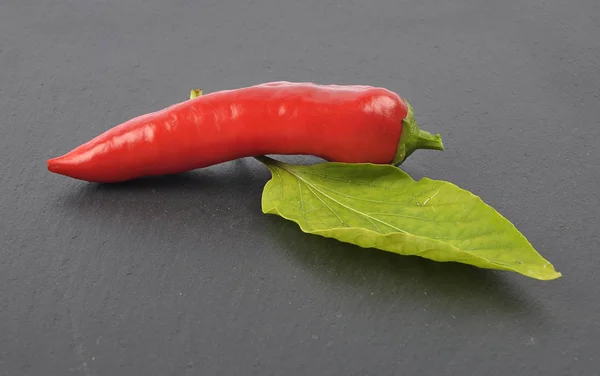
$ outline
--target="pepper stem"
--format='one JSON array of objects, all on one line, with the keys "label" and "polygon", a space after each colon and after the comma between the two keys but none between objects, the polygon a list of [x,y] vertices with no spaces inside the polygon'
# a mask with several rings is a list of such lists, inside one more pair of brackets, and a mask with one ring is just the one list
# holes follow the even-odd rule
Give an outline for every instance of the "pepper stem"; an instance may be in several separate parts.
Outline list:
[{"label": "pepper stem", "polygon": [[198,97],[202,95],[203,93],[202,89],[191,89],[190,94],[190,98],[188,99],[193,99]]},{"label": "pepper stem", "polygon": [[416,149],[444,150],[441,134],[432,134],[419,128],[414,117],[414,111],[411,105],[405,100],[408,110],[407,115],[403,121],[403,128],[396,154],[392,164],[398,166],[403,163],[405,159],[413,153]]}]

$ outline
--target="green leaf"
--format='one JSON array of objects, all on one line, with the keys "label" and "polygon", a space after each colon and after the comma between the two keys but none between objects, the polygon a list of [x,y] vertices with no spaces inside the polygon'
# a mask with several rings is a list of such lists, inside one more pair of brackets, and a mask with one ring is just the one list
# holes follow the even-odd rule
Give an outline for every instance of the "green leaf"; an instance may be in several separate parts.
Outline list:
[{"label": "green leaf", "polygon": [[264,213],[277,215],[297,223],[304,232],[330,238],[368,248],[375,248],[403,255],[414,255],[441,262],[458,262],[485,268],[512,271],[540,280],[552,280],[561,276],[548,261],[539,254],[513,224],[475,195],[449,182],[434,180],[426,178],[416,181],[403,171],[393,165],[353,164],[328,162],[305,166],[289,164],[262,156],[257,158],[269,168],[273,177],[265,185],[262,198],[262,209]]}]

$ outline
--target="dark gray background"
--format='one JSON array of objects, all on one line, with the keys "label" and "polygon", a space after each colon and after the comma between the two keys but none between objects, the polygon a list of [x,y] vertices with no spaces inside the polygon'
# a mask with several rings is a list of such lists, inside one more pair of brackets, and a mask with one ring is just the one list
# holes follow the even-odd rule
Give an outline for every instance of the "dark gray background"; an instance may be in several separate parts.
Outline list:
[{"label": "dark gray background", "polygon": [[[600,255],[598,232],[600,37],[600,3],[595,0],[552,1],[430,0],[415,2],[387,0],[351,1],[158,1],[154,0],[12,1],[0,2],[0,214],[0,375],[267,375],[271,374],[340,375],[590,375],[599,373]],[[109,187],[89,184],[48,173],[44,163],[128,118],[186,99],[190,88],[201,87],[208,92],[276,80],[383,85],[410,99],[422,128],[443,134],[446,152],[418,151],[404,166],[412,176],[449,180],[477,194],[509,218],[565,277],[545,283],[507,272],[497,272],[368,250],[302,233],[295,224],[260,212],[260,193],[270,174],[258,161],[244,159],[168,179],[155,179]]]}]

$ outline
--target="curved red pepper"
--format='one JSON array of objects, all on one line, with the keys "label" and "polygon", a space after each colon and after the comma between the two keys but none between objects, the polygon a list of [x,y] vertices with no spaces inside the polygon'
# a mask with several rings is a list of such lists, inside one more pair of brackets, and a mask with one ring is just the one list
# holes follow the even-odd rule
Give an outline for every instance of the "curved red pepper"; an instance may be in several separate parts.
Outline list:
[{"label": "curved red pepper", "polygon": [[443,150],[441,138],[418,129],[410,105],[397,94],[384,88],[360,85],[322,85],[311,83],[273,82],[238,89],[219,91],[187,100],[159,111],[139,116],[118,125],[62,156],[47,161],[48,171],[91,182],[118,182],[148,176],[179,173],[239,158],[269,154],[292,155],[312,155],[331,161],[354,163],[399,164],[417,148]]}]

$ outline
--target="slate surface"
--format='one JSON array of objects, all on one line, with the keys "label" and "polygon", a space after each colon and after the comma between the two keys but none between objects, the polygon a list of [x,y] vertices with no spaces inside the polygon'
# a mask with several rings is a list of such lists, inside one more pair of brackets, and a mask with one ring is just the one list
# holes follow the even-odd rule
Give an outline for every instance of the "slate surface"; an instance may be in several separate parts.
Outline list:
[{"label": "slate surface", "polygon": [[[599,290],[599,183],[600,3],[594,0],[554,1],[499,1],[464,0],[404,2],[390,0],[352,1],[162,1],[120,0],[90,1],[1,1],[0,6],[0,214],[0,375],[456,375],[592,375],[600,369]],[[551,282],[540,282],[511,273],[490,271],[367,250],[302,233],[294,223],[260,213],[260,194],[270,174],[258,161],[243,159],[173,178],[104,187],[52,175],[45,170],[45,159],[65,152],[119,122],[187,98],[190,88],[201,87],[208,92],[274,80],[383,85],[409,98],[424,129],[444,134],[446,152],[418,151],[405,166],[411,176],[449,180],[477,194],[509,218],[565,277]]]}]

